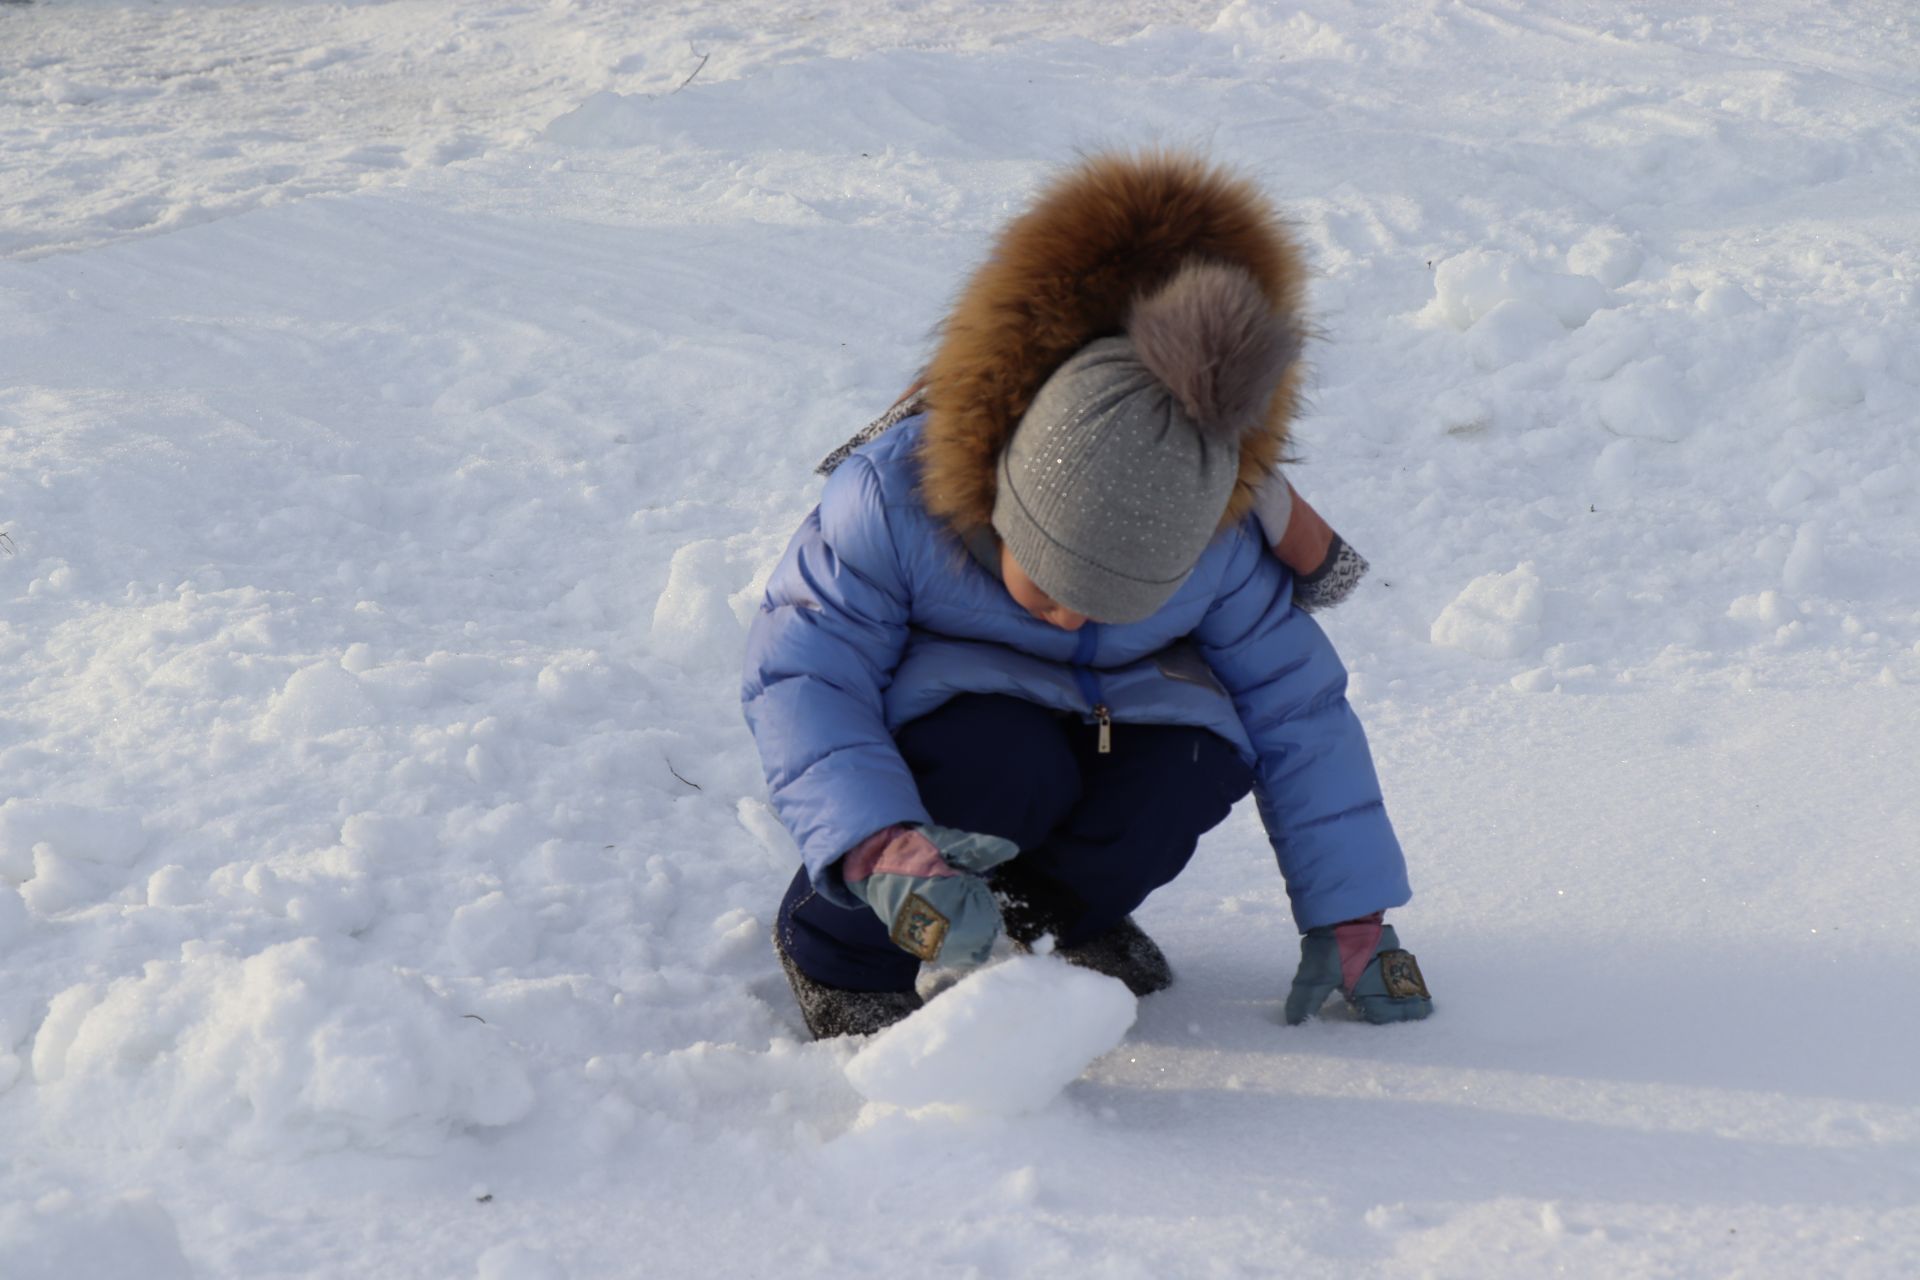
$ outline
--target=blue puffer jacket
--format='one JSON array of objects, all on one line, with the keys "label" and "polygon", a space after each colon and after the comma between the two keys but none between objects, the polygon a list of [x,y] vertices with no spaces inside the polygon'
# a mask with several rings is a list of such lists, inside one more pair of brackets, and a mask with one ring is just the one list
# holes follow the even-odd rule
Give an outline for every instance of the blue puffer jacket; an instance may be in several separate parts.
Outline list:
[{"label": "blue puffer jacket", "polygon": [[749,637],[743,699],[778,814],[796,840],[817,890],[846,906],[858,905],[839,882],[836,861],[862,838],[893,823],[930,821],[891,735],[901,726],[962,693],[1005,693],[1093,720],[1095,706],[1108,707],[1117,743],[1131,722],[1202,726],[1233,743],[1257,772],[1256,794],[1301,930],[1404,904],[1410,897],[1402,854],[1385,813],[1364,733],[1344,697],[1346,671],[1318,625],[1291,605],[1291,578],[1246,519],[1216,537],[1181,590],[1147,621],[1063,631],[1027,614],[922,501],[918,448],[926,419],[911,419],[855,453],[835,471],[777,567]]}]

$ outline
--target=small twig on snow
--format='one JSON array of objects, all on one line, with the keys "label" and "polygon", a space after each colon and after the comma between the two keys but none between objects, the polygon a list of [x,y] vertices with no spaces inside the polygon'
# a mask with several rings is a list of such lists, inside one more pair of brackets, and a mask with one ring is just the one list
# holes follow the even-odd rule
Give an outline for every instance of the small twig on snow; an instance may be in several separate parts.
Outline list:
[{"label": "small twig on snow", "polygon": [[[704,67],[710,58],[711,54],[700,54],[700,61],[693,71],[672,93],[676,93],[688,86]],[[690,45],[690,51],[697,53],[697,50],[692,50]]]},{"label": "small twig on snow", "polygon": [[8,534],[4,531],[0,531],[0,551],[2,551],[7,555],[11,556],[15,554],[15,544]]},{"label": "small twig on snow", "polygon": [[676,779],[698,791],[704,790],[699,784],[695,783],[681,775],[673,768],[670,759],[667,763],[668,770]]}]

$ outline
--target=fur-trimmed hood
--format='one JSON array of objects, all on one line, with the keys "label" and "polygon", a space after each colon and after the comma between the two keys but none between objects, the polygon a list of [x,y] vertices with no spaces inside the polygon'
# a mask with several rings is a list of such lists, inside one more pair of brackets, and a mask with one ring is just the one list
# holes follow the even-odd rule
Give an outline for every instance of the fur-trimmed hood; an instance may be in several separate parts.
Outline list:
[{"label": "fur-trimmed hood", "polygon": [[[1093,340],[1123,332],[1135,302],[1166,284],[1182,267],[1199,262],[1244,268],[1294,335],[1302,335],[1306,270],[1302,255],[1272,207],[1251,183],[1192,154],[1152,151],[1094,156],[1059,176],[1000,234],[987,261],[969,280],[946,321],[925,378],[926,422],[920,447],[922,497],[929,511],[964,537],[988,527],[996,497],[996,461],[1042,384],[1068,357]],[[1248,512],[1260,483],[1284,453],[1299,394],[1300,364],[1295,359],[1268,399],[1263,427],[1244,437],[1238,478],[1221,525],[1233,525]]]}]

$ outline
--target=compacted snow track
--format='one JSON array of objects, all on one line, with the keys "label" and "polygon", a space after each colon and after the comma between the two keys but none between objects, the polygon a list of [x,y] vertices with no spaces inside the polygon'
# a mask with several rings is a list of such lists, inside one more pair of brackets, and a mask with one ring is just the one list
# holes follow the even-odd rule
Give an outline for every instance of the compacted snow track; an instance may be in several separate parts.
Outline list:
[{"label": "compacted snow track", "polygon": [[[0,7],[0,1159],[0,1276],[526,1276],[941,1275],[1911,1276],[1920,1265],[1920,1092],[1912,1082],[1920,697],[1920,309],[1915,302],[1920,41],[1903,7],[1280,3],[1001,6],[458,4],[402,0],[353,6],[55,3]],[[1078,145],[1194,143],[1261,176],[1314,253],[1315,385],[1297,481],[1376,567],[1326,625],[1349,662],[1418,894],[1396,920],[1435,988],[1437,1016],[1414,1027],[1277,1023],[1297,944],[1255,815],[1238,812],[1142,916],[1180,971],[1120,1044],[1038,1114],[866,1105],[843,1073],[858,1045],[806,1043],[765,938],[793,854],[769,809],[735,697],[741,638],[764,575],[816,492],[810,466],[909,380],[946,301],[1001,219]]]}]

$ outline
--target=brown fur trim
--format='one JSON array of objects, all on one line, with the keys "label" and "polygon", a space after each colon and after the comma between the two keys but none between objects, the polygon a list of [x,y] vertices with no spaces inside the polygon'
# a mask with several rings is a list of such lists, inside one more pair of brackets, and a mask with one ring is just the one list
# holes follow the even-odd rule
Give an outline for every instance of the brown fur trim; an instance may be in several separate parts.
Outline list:
[{"label": "brown fur trim", "polygon": [[[1135,300],[1165,284],[1183,265],[1196,260],[1240,265],[1254,277],[1274,310],[1296,332],[1307,331],[1300,314],[1307,276],[1303,257],[1271,206],[1251,183],[1196,156],[1166,150],[1093,156],[1057,178],[1001,233],[988,260],[971,276],[948,320],[925,378],[929,419],[920,445],[922,495],[928,509],[963,535],[991,522],[998,456],[1044,381],[1073,353],[1095,338],[1121,333]],[[1248,513],[1258,485],[1283,454],[1299,396],[1300,362],[1296,361],[1270,397],[1263,426],[1243,444],[1239,477],[1221,526],[1228,527]]]}]

